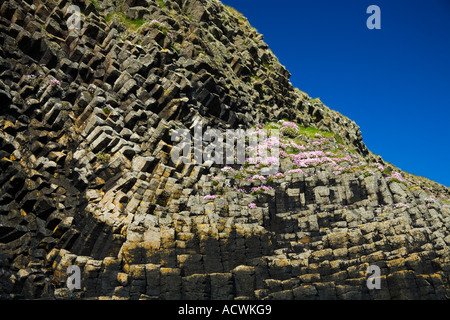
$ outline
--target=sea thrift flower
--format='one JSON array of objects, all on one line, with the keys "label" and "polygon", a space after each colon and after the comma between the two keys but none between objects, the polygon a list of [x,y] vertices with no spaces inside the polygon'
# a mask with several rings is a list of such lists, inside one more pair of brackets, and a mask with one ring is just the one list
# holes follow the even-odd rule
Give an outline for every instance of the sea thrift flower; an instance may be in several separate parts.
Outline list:
[{"label": "sea thrift flower", "polygon": [[302,145],[299,145],[294,142],[291,141],[290,144],[290,146],[298,150],[306,150],[306,147]]},{"label": "sea thrift flower", "polygon": [[397,181],[403,182],[409,185],[411,184],[408,181],[402,177],[401,173],[397,172],[394,172],[390,175],[392,176],[386,177],[386,181],[388,181],[388,182],[394,179],[399,180]]},{"label": "sea thrift flower", "polygon": [[233,172],[234,170],[232,167],[226,166],[220,170],[222,171],[222,172],[226,174],[230,172]]},{"label": "sea thrift flower", "polygon": [[270,175],[270,177],[274,179],[283,178],[284,176],[284,174],[280,172],[277,173],[273,175]]},{"label": "sea thrift flower", "polygon": [[248,208],[251,209],[255,209],[257,207],[255,203],[250,203],[249,205],[248,203]]},{"label": "sea thrift flower", "polygon": [[298,168],[296,169],[290,169],[284,172],[287,174],[288,173],[304,173],[302,169]]},{"label": "sea thrift flower", "polygon": [[252,193],[257,193],[266,191],[270,191],[274,189],[272,187],[264,186],[260,186],[258,187],[253,187],[251,190]]},{"label": "sea thrift flower", "polygon": [[53,78],[53,79],[50,80],[50,84],[54,86],[60,86],[61,84],[59,80]]},{"label": "sea thrift flower", "polygon": [[383,171],[385,168],[382,164],[378,163],[371,163],[370,166],[372,167],[376,167],[377,170]]},{"label": "sea thrift flower", "polygon": [[250,181],[251,179],[251,181],[258,180],[264,181],[267,179],[264,176],[260,175],[254,175],[250,178],[246,180]]},{"label": "sea thrift flower", "polygon": [[208,196],[204,196],[203,199],[206,200],[212,200],[216,199],[216,196],[214,195],[206,195]]},{"label": "sea thrift flower", "polygon": [[410,207],[409,205],[401,203],[398,203],[393,206],[396,208],[398,208],[403,207],[409,209]]},{"label": "sea thrift flower", "polygon": [[296,124],[293,122],[284,121],[283,123],[282,121],[282,126],[285,127],[297,130],[299,129],[297,124]]}]

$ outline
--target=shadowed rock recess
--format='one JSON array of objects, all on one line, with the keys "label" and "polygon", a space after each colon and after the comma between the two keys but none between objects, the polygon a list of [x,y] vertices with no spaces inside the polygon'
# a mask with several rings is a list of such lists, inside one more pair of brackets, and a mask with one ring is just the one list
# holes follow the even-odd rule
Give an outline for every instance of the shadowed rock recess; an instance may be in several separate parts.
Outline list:
[{"label": "shadowed rock recess", "polygon": [[[450,190],[440,184],[401,171],[366,149],[357,124],[292,86],[289,73],[278,61],[255,29],[237,11],[214,0],[145,0],[71,1],[5,0],[0,5],[0,295],[1,299],[450,299],[450,265]],[[170,158],[176,144],[170,137],[174,129],[193,129],[195,123],[202,123],[204,129],[280,128],[280,171],[270,176],[256,175],[258,163],[231,166],[175,162]],[[67,267],[77,264],[81,271],[81,289],[67,289]],[[381,272],[381,289],[367,289],[368,265],[377,265]],[[80,29],[76,24],[70,5],[80,7]],[[69,29],[68,20],[76,26]]]}]

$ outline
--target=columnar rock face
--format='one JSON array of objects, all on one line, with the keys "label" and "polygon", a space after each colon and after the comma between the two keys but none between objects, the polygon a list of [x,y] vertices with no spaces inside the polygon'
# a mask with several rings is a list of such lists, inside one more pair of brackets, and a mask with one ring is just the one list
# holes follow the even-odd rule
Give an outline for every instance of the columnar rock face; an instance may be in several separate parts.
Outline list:
[{"label": "columnar rock face", "polygon": [[[450,297],[450,189],[428,180],[401,171],[366,149],[358,125],[292,86],[289,72],[280,64],[259,35],[237,11],[214,0],[21,1],[7,0],[0,5],[0,295],[2,299],[324,299],[445,299]],[[253,172],[260,166],[253,162],[227,167],[211,162],[173,161],[176,144],[171,134],[178,129],[188,129],[194,137],[194,127],[200,123],[202,129],[273,128],[281,130],[279,172],[262,177]],[[81,268],[80,289],[67,288],[67,268],[73,264]],[[368,266],[377,266],[381,273],[379,289],[368,289]],[[81,14],[73,16],[72,4],[79,7]]]}]

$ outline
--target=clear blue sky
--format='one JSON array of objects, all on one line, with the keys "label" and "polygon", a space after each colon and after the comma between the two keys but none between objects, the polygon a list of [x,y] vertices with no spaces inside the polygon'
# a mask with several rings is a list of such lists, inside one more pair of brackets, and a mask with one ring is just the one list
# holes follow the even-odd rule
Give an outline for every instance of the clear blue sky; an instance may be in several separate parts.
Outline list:
[{"label": "clear blue sky", "polygon": [[[371,151],[405,171],[431,179],[450,187],[450,0],[342,0],[223,0],[222,2],[235,8],[247,17],[251,25],[264,35],[264,40],[291,74],[291,83],[314,98],[319,97],[326,105],[352,119],[360,126],[365,144]],[[381,10],[381,30],[369,30],[365,24],[369,16],[366,12],[369,5],[378,5]]]}]

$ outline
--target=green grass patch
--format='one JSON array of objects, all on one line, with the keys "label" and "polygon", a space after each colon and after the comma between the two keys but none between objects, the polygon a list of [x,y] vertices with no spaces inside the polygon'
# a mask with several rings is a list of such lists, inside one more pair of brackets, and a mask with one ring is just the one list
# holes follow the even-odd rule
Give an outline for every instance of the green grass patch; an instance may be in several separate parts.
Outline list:
[{"label": "green grass patch", "polygon": [[320,130],[316,128],[312,127],[305,127],[299,126],[300,130],[301,133],[310,137],[315,137],[316,134],[319,134],[323,136],[324,137],[333,137],[334,135],[334,133]]},{"label": "green grass patch", "polygon": [[111,156],[111,155],[101,152],[100,152],[96,154],[97,159],[104,163],[106,163],[110,160]]},{"label": "green grass patch", "polygon": [[385,168],[382,173],[387,175],[391,175],[393,171],[393,169],[389,166]]},{"label": "green grass patch", "polygon": [[266,62],[262,64],[264,65],[264,66],[268,71],[272,71],[274,70],[272,65],[270,63]]},{"label": "green grass patch", "polygon": [[98,3],[96,2],[98,1],[93,0],[89,0],[90,3],[93,4],[94,8],[98,11],[99,11],[100,7]]},{"label": "green grass patch", "polygon": [[101,110],[107,115],[109,115],[111,113],[111,109],[109,107],[105,107]]},{"label": "green grass patch", "polygon": [[406,183],[395,178],[391,178],[388,182],[388,184],[395,182],[401,184],[406,185],[404,186],[408,187],[407,183]]},{"label": "green grass patch", "polygon": [[133,20],[126,17],[124,13],[118,12],[108,14],[104,19],[108,22],[115,20],[122,23],[126,25],[128,30],[134,31],[138,30],[144,23],[149,22],[143,19],[137,19]]},{"label": "green grass patch", "polygon": [[[333,132],[321,130],[314,127],[305,127],[300,125],[296,125],[298,126],[298,130],[296,132],[297,136],[299,135],[303,135],[308,137],[309,138],[317,138],[315,134],[318,134],[325,138],[329,138],[334,137],[338,143],[343,143],[343,140],[338,135]],[[265,129],[281,129],[282,127],[280,124],[276,123],[268,123],[264,125]],[[296,142],[299,142],[294,138],[292,139]],[[285,119],[282,120],[290,122],[288,121],[290,120]]]},{"label": "green grass patch", "polygon": [[166,5],[165,1],[163,0],[156,0],[157,5],[161,8],[164,8]]}]

